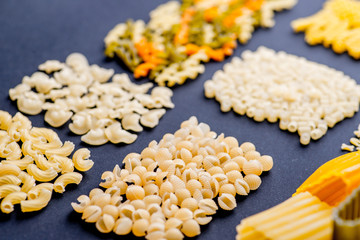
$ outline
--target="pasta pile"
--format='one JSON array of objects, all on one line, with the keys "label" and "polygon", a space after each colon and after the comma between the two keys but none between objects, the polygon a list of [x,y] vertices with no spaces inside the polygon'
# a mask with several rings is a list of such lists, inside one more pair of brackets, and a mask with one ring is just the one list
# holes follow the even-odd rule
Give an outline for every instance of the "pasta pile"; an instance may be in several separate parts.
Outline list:
[{"label": "pasta pile", "polygon": [[295,240],[316,239],[331,240],[333,231],[332,209],[327,204],[322,202],[316,197],[307,192],[305,192],[290,198],[284,202],[276,206],[257,214],[244,219],[241,222],[236,228],[237,232],[236,240],[274,240],[278,239]]},{"label": "pasta pile", "polygon": [[[146,94],[154,84],[150,83],[139,85],[133,84],[126,74],[114,74],[114,69],[105,69],[95,65],[90,66],[85,56],[79,53],[73,53],[68,56],[65,64],[55,60],[48,61],[39,66],[39,70],[47,72],[35,72],[31,77],[25,76],[20,84],[14,88],[9,90],[10,99],[17,102],[18,110],[27,114],[34,115],[46,110],[45,121],[54,127],[63,126],[69,119],[73,120],[69,125],[70,130],[75,134],[82,135],[81,140],[90,145],[102,145],[109,141],[113,143],[124,143],[129,144],[135,141],[138,136],[128,131],[139,132],[143,130],[143,126],[152,128],[159,124],[159,120],[166,112],[165,108],[173,108],[174,105],[171,100],[172,92],[168,87],[154,87],[150,94]],[[112,77],[112,82],[108,80]]]},{"label": "pasta pile", "polygon": [[299,19],[292,22],[293,29],[297,32],[305,32],[305,41],[311,45],[322,44],[326,47],[330,47],[337,53],[342,53],[346,51],[350,55],[356,59],[360,59],[360,2],[355,0],[328,0],[324,5],[323,9],[314,15],[309,17]]},{"label": "pasta pile", "polygon": [[246,142],[239,146],[238,141],[233,137],[224,137],[224,133],[217,136],[206,123],[198,123],[196,117],[192,117],[188,120],[183,122],[180,129],[173,134],[166,134],[158,144],[154,139],[141,153],[130,153],[124,159],[125,168],[121,170],[117,164],[113,171],[105,171],[101,178],[105,181],[99,184],[104,190],[97,188],[93,189],[88,196],[82,194],[78,199],[79,203],[72,203],[74,210],[82,214],[82,218],[87,222],[94,222],[100,232],[107,233],[112,231],[119,235],[125,235],[131,232],[136,236],[144,236],[148,239],[183,239],[184,235],[188,237],[193,237],[200,234],[200,225],[208,224],[212,219],[211,215],[215,214],[219,207],[226,210],[233,210],[236,206],[236,194],[247,196],[251,190],[256,190],[261,184],[260,174],[264,171],[269,171],[273,165],[272,157],[259,154],[252,143]]},{"label": "pasta pile", "polygon": [[266,119],[270,122],[279,122],[280,129],[298,133],[300,137],[300,143],[304,145],[309,144],[311,139],[316,140],[322,137],[327,131],[328,127],[332,127],[346,117],[351,117],[359,110],[360,88],[355,81],[341,72],[320,64],[292,55],[281,52],[277,53],[264,47],[260,47],[256,52],[243,51],[242,59],[235,57],[231,63],[225,64],[223,71],[219,70],[214,75],[212,80],[206,81],[204,85],[206,98],[214,98],[220,103],[221,111],[226,112],[232,110],[241,115],[246,115],[256,121],[262,121]]},{"label": "pasta pile", "polygon": [[336,240],[353,239],[360,239],[360,223],[359,219],[360,219],[359,213],[360,197],[360,188],[356,188],[351,195],[336,208],[333,213],[333,217],[335,225],[334,226],[334,238],[332,238]]},{"label": "pasta pile", "polygon": [[202,63],[210,60],[223,61],[226,56],[232,55],[237,39],[244,44],[251,38],[253,30],[257,27],[272,27],[274,23],[274,12],[292,8],[296,4],[297,0],[191,0],[183,0],[182,4],[176,1],[171,1],[158,7],[150,13],[150,20],[147,25],[141,20],[134,21],[130,20],[126,23],[119,24],[110,31],[104,40],[106,47],[105,54],[111,58],[116,56],[121,59],[134,74],[135,78],[148,76],[161,86],[166,85],[170,87],[176,84],[182,85],[188,78],[195,79],[197,75],[204,72],[204,67]]},{"label": "pasta pile", "polygon": [[342,142],[341,149],[343,150],[351,152],[355,150],[358,151],[360,150],[360,123],[358,126],[358,129],[354,131],[354,135],[357,137],[351,137],[349,141],[351,145],[350,145],[343,143]]},{"label": "pasta pile", "polygon": [[[359,189],[353,191],[360,186],[360,152],[353,152],[338,157],[329,161],[318,168],[296,191],[290,199],[270,209],[245,219],[237,226],[237,240],[258,239],[287,239],[292,240],[299,239],[326,239],[331,240],[333,235],[333,221],[335,221],[335,228],[334,235],[335,239],[357,239],[356,235],[359,229]],[[336,208],[333,214],[332,208]]]},{"label": "pasta pile", "polygon": [[88,159],[90,156],[90,151],[85,148],[79,149],[69,158],[75,147],[73,143],[69,141],[62,142],[54,131],[46,128],[40,128],[32,127],[31,121],[19,112],[13,117],[8,113],[4,111],[0,111],[0,199],[2,199],[0,207],[3,213],[11,213],[14,209],[14,204],[20,204],[22,212],[28,212],[37,211],[45,207],[51,199],[52,191],[63,193],[67,184],[78,184],[82,181],[82,176],[79,172],[74,172],[74,167],[79,171],[87,171],[94,165],[93,161]]}]

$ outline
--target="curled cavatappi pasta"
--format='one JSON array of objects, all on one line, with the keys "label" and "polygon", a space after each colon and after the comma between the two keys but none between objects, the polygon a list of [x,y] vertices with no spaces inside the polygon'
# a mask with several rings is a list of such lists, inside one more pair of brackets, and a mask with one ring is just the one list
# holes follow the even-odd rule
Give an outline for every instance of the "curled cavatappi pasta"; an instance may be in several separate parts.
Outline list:
[{"label": "curled cavatappi pasta", "polygon": [[14,211],[14,204],[20,204],[23,212],[37,211],[45,207],[49,202],[51,198],[53,190],[60,193],[64,193],[66,185],[73,183],[79,184],[82,178],[81,174],[74,171],[74,165],[78,171],[88,171],[92,166],[94,161],[88,160],[90,154],[89,150],[84,148],[77,150],[71,160],[70,156],[75,147],[73,143],[68,141],[62,142],[55,131],[49,129],[32,127],[30,120],[20,113],[18,113],[12,118],[9,113],[0,110],[0,143],[0,188],[1,212],[8,213]]},{"label": "curled cavatappi pasta", "polygon": [[[47,73],[37,72],[30,77],[24,77],[22,83],[9,91],[10,99],[17,102],[18,110],[31,115],[39,114],[42,110],[46,111],[44,118],[47,123],[54,127],[60,127],[70,120],[69,128],[74,134],[82,135],[81,139],[89,145],[102,145],[108,142],[129,144],[135,141],[138,136],[131,132],[142,132],[143,126],[152,128],[158,125],[160,119],[166,112],[165,108],[175,107],[171,100],[172,92],[168,87],[155,87],[150,83],[140,85],[132,83],[127,74],[114,74],[114,69],[105,69],[95,65],[90,66],[85,56],[79,53],[73,53],[68,56],[64,64],[57,61],[48,61],[38,67]],[[37,144],[40,151],[45,154],[44,149],[48,150],[48,154],[66,156],[73,151],[73,146],[67,142],[60,149],[55,142],[51,144],[48,138],[49,143],[44,144],[40,140],[32,143]],[[0,115],[1,124],[0,129],[7,130],[9,115]],[[15,128],[11,130],[11,137],[17,137],[18,133]],[[38,132],[36,139],[44,134],[51,136],[50,132]],[[26,135],[26,141],[30,138]]]},{"label": "curled cavatappi pasta", "polygon": [[104,189],[96,188],[90,191],[89,196],[81,195],[78,199],[78,203],[72,203],[74,210],[82,214],[82,218],[87,222],[93,222],[99,231],[105,233],[112,231],[119,235],[125,235],[131,232],[136,236],[144,236],[148,239],[158,239],[162,238],[177,239],[182,239],[186,236],[193,237],[200,234],[200,225],[208,224],[212,219],[211,215],[215,214],[219,208],[226,210],[233,210],[236,206],[235,194],[246,196],[261,185],[260,175],[264,171],[269,171],[273,165],[273,159],[267,155],[261,156],[253,143],[245,142],[240,145],[236,139],[212,132],[207,124],[198,122],[194,116],[188,120],[183,122],[180,129],[173,134],[165,134],[159,142],[153,141],[139,153],[130,153],[123,160],[124,166],[122,170],[117,164],[112,171],[105,171],[101,176],[102,181],[99,185]]}]

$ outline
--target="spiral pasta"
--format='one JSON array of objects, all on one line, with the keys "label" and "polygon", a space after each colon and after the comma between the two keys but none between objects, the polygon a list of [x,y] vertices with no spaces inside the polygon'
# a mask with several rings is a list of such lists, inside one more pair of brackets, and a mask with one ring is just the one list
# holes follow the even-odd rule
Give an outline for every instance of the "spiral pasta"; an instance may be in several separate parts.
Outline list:
[{"label": "spiral pasta", "polygon": [[[105,171],[101,177],[103,181],[99,184],[103,189],[97,188],[93,189],[88,196],[82,194],[78,199],[78,203],[72,203],[74,210],[82,214],[82,218],[87,222],[94,222],[97,229],[101,232],[106,233],[112,231],[119,235],[125,235],[131,232],[136,236],[144,236],[148,239],[157,239],[161,238],[182,239],[186,236],[193,237],[200,234],[200,225],[208,224],[212,219],[211,215],[215,214],[219,207],[226,210],[233,210],[236,206],[235,194],[246,195],[260,186],[261,181],[259,175],[264,171],[269,171],[273,164],[273,159],[268,155],[261,156],[252,143],[246,142],[240,145],[234,137],[226,137],[222,134],[218,135],[205,123],[198,123],[196,117],[192,117],[188,120],[183,122],[180,129],[173,134],[165,134],[159,143],[153,141],[140,153],[130,153],[122,160],[125,165],[122,170],[117,164],[112,171]],[[243,166],[252,161],[256,161],[249,172],[244,172]],[[261,161],[253,160],[254,155],[258,157]]]},{"label": "spiral pasta", "polygon": [[0,208],[3,213],[11,213],[14,209],[14,204],[20,204],[23,212],[37,211],[45,207],[49,202],[51,198],[53,190],[60,193],[63,193],[67,184],[74,183],[79,184],[82,178],[81,174],[74,171],[74,165],[78,171],[87,171],[92,167],[93,161],[89,160],[90,154],[89,150],[85,149],[80,149],[76,151],[72,159],[68,158],[71,154],[75,147],[72,142],[67,141],[63,144],[55,131],[49,129],[32,127],[30,120],[20,113],[17,113],[13,118],[9,113],[0,110],[0,130],[1,139],[0,150],[0,197],[1,201]]}]

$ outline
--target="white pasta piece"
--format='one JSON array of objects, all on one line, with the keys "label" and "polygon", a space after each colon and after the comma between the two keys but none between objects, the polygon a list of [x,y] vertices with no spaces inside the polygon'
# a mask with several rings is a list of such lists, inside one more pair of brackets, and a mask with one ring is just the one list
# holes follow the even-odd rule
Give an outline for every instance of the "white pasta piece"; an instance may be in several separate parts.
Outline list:
[{"label": "white pasta piece", "polygon": [[73,114],[71,111],[65,110],[61,110],[59,109],[57,110],[53,109],[55,110],[50,110],[46,111],[45,116],[44,118],[47,123],[54,127],[59,127],[63,125],[71,118]]},{"label": "white pasta piece", "polygon": [[29,92],[31,89],[32,88],[28,85],[24,83],[21,83],[14,88],[9,90],[9,95],[11,100],[13,101],[17,100],[21,96],[27,92]]},{"label": "white pasta piece", "polygon": [[44,103],[43,96],[42,98],[40,94],[37,94],[33,92],[26,92],[20,96],[19,97],[17,100],[17,105],[18,109],[22,112],[30,115],[34,115],[39,114],[42,110],[42,106]]},{"label": "white pasta piece", "polygon": [[65,191],[65,187],[69,184],[78,184],[80,183],[82,179],[82,175],[80,173],[74,172],[67,172],[60,176],[55,180],[53,188],[55,192],[63,193]]},{"label": "white pasta piece", "polygon": [[147,127],[154,128],[159,123],[159,119],[164,115],[166,111],[163,109],[153,109],[155,110],[151,110],[147,113],[141,116],[140,123],[145,126]]},{"label": "white pasta piece", "polygon": [[56,81],[52,78],[48,78],[50,77],[44,73],[40,72],[36,72],[31,76],[34,80],[35,88],[38,93],[46,94],[47,93],[51,90],[53,89],[60,88],[61,86],[61,84]]},{"label": "white pasta piece", "polygon": [[139,123],[140,118],[141,116],[137,114],[133,113],[132,114],[128,114],[124,116],[121,122],[122,126],[125,130],[130,130],[138,132],[142,131],[143,129]]},{"label": "white pasta piece", "polygon": [[82,195],[78,197],[77,200],[79,203],[80,204],[73,202],[72,201],[71,205],[76,212],[81,213],[84,211],[85,207],[88,207],[86,206],[90,205],[90,199],[89,197],[85,195]]},{"label": "white pasta piece", "polygon": [[27,195],[25,192],[21,192],[21,191],[19,192],[13,192],[7,195],[1,202],[1,211],[4,213],[9,213],[13,211],[14,209],[14,204],[18,204],[26,199]]},{"label": "white pasta piece", "polygon": [[89,68],[89,64],[88,61],[85,56],[79,53],[71,53],[66,59],[66,64],[72,68],[72,69],[78,73],[80,73],[86,70]]},{"label": "white pasta piece", "polygon": [[73,151],[75,147],[75,146],[72,142],[68,141],[65,141],[63,145],[59,148],[55,149],[49,149],[45,151],[45,155],[47,156],[54,155],[64,156],[65,157],[70,155]]},{"label": "white pasta piece", "polygon": [[92,129],[87,133],[81,137],[81,140],[86,143],[90,145],[102,145],[109,141],[108,140],[106,137],[104,129],[96,128],[98,129]]},{"label": "white pasta piece", "polygon": [[29,200],[24,200],[20,202],[22,212],[29,212],[36,211],[40,210],[46,206],[47,206],[51,198],[52,192],[48,190],[44,189],[41,189],[39,194],[38,198]]},{"label": "white pasta piece", "polygon": [[56,155],[51,155],[49,158],[49,162],[54,163],[58,163],[59,169],[53,169],[58,172],[60,170],[62,174],[75,171],[74,170],[74,166],[73,162],[70,158],[62,156]]},{"label": "white pasta piece", "polygon": [[69,129],[74,133],[80,135],[82,135],[86,133],[91,129],[92,125],[92,121],[91,116],[87,114],[84,112],[80,112],[72,116],[72,123],[69,124]]},{"label": "white pasta piece", "polygon": [[121,126],[122,125],[118,122],[116,122],[106,128],[105,130],[105,134],[108,140],[113,143],[119,143],[123,142],[124,143],[129,144],[133,142],[137,139],[137,135],[131,133],[122,129]]},{"label": "white pasta piece", "polygon": [[78,149],[74,154],[72,159],[73,159],[74,166],[77,170],[82,171],[87,171],[92,168],[92,167],[94,163],[93,161],[89,159],[90,155],[90,151],[86,148],[80,148],[82,149]]},{"label": "white pasta piece", "polygon": [[90,69],[91,73],[95,80],[101,83],[107,82],[114,74],[114,70],[112,69],[106,69],[102,68],[97,65],[91,65]]},{"label": "white pasta piece", "polygon": [[48,74],[58,71],[64,68],[65,65],[62,63],[56,60],[49,60],[44,63],[39,65],[38,68],[39,70],[44,71]]}]

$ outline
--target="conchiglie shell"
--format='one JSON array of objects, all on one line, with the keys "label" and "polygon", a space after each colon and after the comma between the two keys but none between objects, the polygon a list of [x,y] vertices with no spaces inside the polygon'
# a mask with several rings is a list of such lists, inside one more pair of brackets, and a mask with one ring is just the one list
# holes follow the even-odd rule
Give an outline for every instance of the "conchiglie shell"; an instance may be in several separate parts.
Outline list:
[{"label": "conchiglie shell", "polygon": [[112,196],[110,202],[110,204],[116,207],[118,207],[122,204],[123,198],[122,196]]},{"label": "conchiglie shell", "polygon": [[143,200],[146,206],[148,206],[153,203],[160,205],[162,201],[161,197],[156,195],[150,195],[146,196]]},{"label": "conchiglie shell", "polygon": [[192,179],[196,179],[197,177],[197,173],[192,169],[187,169],[185,170],[184,170],[182,175],[181,178],[184,182],[186,182]]},{"label": "conchiglie shell", "polygon": [[183,170],[185,167],[185,162],[181,159],[177,159],[179,158],[175,159],[174,158],[173,162],[176,168],[180,168],[178,169]]},{"label": "conchiglie shell", "polygon": [[215,214],[218,209],[218,207],[214,200],[212,199],[203,199],[199,201],[199,209],[202,209],[205,213],[207,215],[211,215]]},{"label": "conchiglie shell", "polygon": [[162,207],[162,212],[166,218],[170,218],[170,217],[174,216],[174,214],[178,211],[179,207],[175,204],[172,204],[170,200],[170,199],[169,199],[164,202],[163,200],[163,203],[161,207]]},{"label": "conchiglie shell", "polygon": [[225,139],[223,141],[232,149],[240,146],[239,145],[239,144],[236,138],[230,136],[230,137],[223,138]]},{"label": "conchiglie shell", "polygon": [[250,151],[254,151],[256,150],[255,145],[250,142],[245,142],[241,144],[240,147],[242,150],[244,154],[245,154]]},{"label": "conchiglie shell", "polygon": [[119,191],[120,195],[124,195],[126,192],[128,186],[124,181],[120,180],[116,181],[112,184],[112,187],[116,187],[119,188],[120,192]]},{"label": "conchiglie shell", "polygon": [[242,169],[245,162],[247,161],[245,157],[239,156],[232,158],[232,161],[237,163],[240,168],[241,169]]},{"label": "conchiglie shell", "polygon": [[181,188],[183,189],[175,189],[175,194],[178,200],[178,203],[181,204],[184,199],[192,197],[191,196],[191,194],[189,190],[185,188]]},{"label": "conchiglie shell", "polygon": [[162,210],[160,206],[161,205],[156,203],[152,203],[148,205],[146,209],[149,213],[151,216],[150,222],[151,221],[152,223],[152,220],[151,220],[155,214],[155,213],[159,213],[158,212],[162,214]]},{"label": "conchiglie shell", "polygon": [[126,191],[126,198],[129,200],[143,199],[145,196],[145,192],[143,188],[139,186],[133,185],[129,185]]},{"label": "conchiglie shell", "polygon": [[237,179],[243,179],[243,177],[240,171],[236,170],[233,170],[228,172],[227,171],[226,175],[229,181],[229,182],[234,184]]},{"label": "conchiglie shell", "polygon": [[132,219],[134,221],[141,219],[144,219],[149,220],[150,218],[150,213],[144,209],[137,209],[137,210],[133,212]]},{"label": "conchiglie shell", "polygon": [[204,157],[203,161],[204,169],[207,171],[211,168],[215,166],[220,166],[220,161],[217,157],[212,155],[207,155],[209,156]]},{"label": "conchiglie shell", "polygon": [[239,166],[236,162],[232,161],[228,161],[223,167],[223,171],[226,173],[230,172],[228,171],[232,171],[234,170],[239,171],[241,170]]},{"label": "conchiglie shell", "polygon": [[193,218],[193,212],[187,208],[180,208],[174,215],[174,217],[184,222],[188,220]]},{"label": "conchiglie shell", "polygon": [[119,214],[121,218],[126,218],[124,217],[131,219],[132,219],[132,215],[135,210],[134,206],[133,206],[130,204],[125,203],[119,207]]},{"label": "conchiglie shell", "polygon": [[190,141],[179,141],[176,145],[176,149],[179,150],[181,150],[183,148],[188,149],[186,150],[192,151],[193,147],[194,144]]},{"label": "conchiglie shell", "polygon": [[216,155],[218,158],[220,162],[220,165],[224,164],[226,162],[231,159],[230,155],[228,153],[224,152],[221,152]]},{"label": "conchiglie shell", "polygon": [[105,193],[104,192],[102,189],[98,188],[95,188],[91,190],[89,194],[89,198],[92,199],[93,199],[93,197],[97,195],[101,195]]},{"label": "conchiglie shell", "polygon": [[101,195],[98,195],[95,197],[91,199],[92,204],[96,205],[102,208],[106,205],[108,205],[109,204],[111,199],[111,195],[109,194],[105,194],[105,193]]},{"label": "conchiglie shell", "polygon": [[114,196],[119,196],[120,194],[120,188],[116,186],[112,186],[108,188],[105,190],[106,195],[107,194],[110,194],[112,198]]},{"label": "conchiglie shell", "polygon": [[212,219],[212,217],[207,216],[205,211],[201,209],[198,209],[194,211],[194,220],[198,222],[201,225],[205,225],[209,223]]},{"label": "conchiglie shell", "polygon": [[163,172],[167,170],[169,167],[169,166],[173,165],[173,161],[171,160],[166,160],[159,162],[158,167],[159,165],[159,167]]},{"label": "conchiglie shell", "polygon": [[239,147],[235,147],[231,149],[229,153],[230,157],[233,158],[238,156],[242,156],[244,155],[243,150]]},{"label": "conchiglie shell", "polygon": [[257,160],[251,160],[246,162],[245,162],[243,166],[243,171],[246,175],[250,174],[261,175],[263,167],[262,167],[261,163]]},{"label": "conchiglie shell", "polygon": [[179,229],[175,228],[170,228],[172,229],[168,229],[165,233],[165,238],[168,240],[181,240],[185,237],[184,236]]},{"label": "conchiglie shell", "polygon": [[132,228],[132,231],[135,236],[140,237],[145,236],[146,232],[147,229],[149,225],[149,221],[146,219],[141,219],[134,221]]},{"label": "conchiglie shell", "polygon": [[220,174],[214,174],[213,176],[214,178],[219,184],[221,186],[224,184],[228,183],[228,179],[226,175],[224,174],[218,173]]},{"label": "conchiglie shell", "polygon": [[160,163],[161,162],[167,160],[172,160],[172,155],[167,148],[161,148],[156,152],[155,157],[155,161]]},{"label": "conchiglie shell", "polygon": [[154,172],[147,172],[143,174],[142,177],[142,181],[145,186],[147,183],[151,183],[151,182],[155,181],[157,174]]},{"label": "conchiglie shell", "polygon": [[141,165],[143,166],[147,169],[150,165],[151,164],[155,162],[152,158],[143,158],[141,161]]},{"label": "conchiglie shell", "polygon": [[192,179],[190,180],[186,183],[186,187],[190,192],[193,195],[196,189],[200,190],[202,189],[202,185],[201,184],[198,180]]},{"label": "conchiglie shell", "polygon": [[196,155],[198,156],[194,156],[191,161],[192,163],[196,163],[196,168],[202,168],[201,166],[203,162],[203,156],[201,155]]},{"label": "conchiglie shell", "polygon": [[142,159],[149,158],[154,159],[156,154],[156,150],[152,148],[147,147],[147,148],[144,149],[141,153],[141,157]]},{"label": "conchiglie shell", "polygon": [[219,166],[215,166],[211,168],[206,171],[212,175],[219,174],[224,174],[224,170],[220,167]]},{"label": "conchiglie shell", "polygon": [[261,157],[260,153],[254,150],[255,151],[249,151],[244,154],[244,156],[248,161],[253,160],[257,160]]},{"label": "conchiglie shell", "polygon": [[114,229],[113,231],[118,235],[126,235],[130,233],[132,228],[133,223],[131,219],[126,217],[121,217],[123,218],[119,218],[115,223]]},{"label": "conchiglie shell", "polygon": [[161,231],[153,231],[155,232],[151,232],[146,235],[146,239],[149,240],[154,240],[165,239],[165,232]]},{"label": "conchiglie shell", "polygon": [[180,226],[181,228],[182,222],[181,220],[174,217],[170,217],[172,218],[167,219],[165,223],[165,230],[167,230],[173,228],[178,228],[179,230]]},{"label": "conchiglie shell", "polygon": [[134,206],[135,210],[141,209],[145,209],[146,207],[146,205],[144,201],[142,200],[134,200],[129,203],[133,206]]},{"label": "conchiglie shell", "polygon": [[187,208],[193,212],[198,208],[198,201],[196,199],[192,198],[187,198],[183,200],[181,204],[181,208]]},{"label": "conchiglie shell", "polygon": [[200,230],[200,226],[194,219],[190,219],[184,222],[182,227],[181,230],[187,237],[193,237],[198,235],[202,232]]},{"label": "conchiglie shell", "polygon": [[225,193],[218,197],[218,203],[221,208],[225,210],[232,210],[237,206],[235,198],[233,195],[226,193]]},{"label": "conchiglie shell", "polygon": [[221,186],[219,191],[220,197],[223,194],[229,194],[233,196],[237,195],[236,194],[236,190],[233,184],[225,184]]},{"label": "conchiglie shell", "polygon": [[166,200],[170,199],[170,201],[172,204],[176,204],[176,205],[178,204],[178,200],[175,194],[173,193],[165,193],[162,197],[162,202],[166,201]]},{"label": "conchiglie shell", "polygon": [[166,193],[170,193],[174,192],[174,188],[172,184],[167,180],[168,181],[166,181],[162,184],[161,184],[159,192],[160,196],[162,196]]},{"label": "conchiglie shell", "polygon": [[108,233],[112,231],[115,225],[115,221],[113,217],[112,216],[108,214],[105,214],[99,218],[96,223],[96,227],[100,232],[104,233]]},{"label": "conchiglie shell", "polygon": [[245,176],[244,179],[249,186],[250,188],[250,190],[256,190],[261,184],[261,178],[257,175],[253,174],[249,174]]},{"label": "conchiglie shell", "polygon": [[180,151],[180,154],[181,158],[185,163],[186,164],[191,162],[192,158],[192,154],[188,149],[184,148],[183,147]]},{"label": "conchiglie shell", "polygon": [[147,169],[143,166],[138,166],[134,168],[132,172],[132,173],[137,175],[141,178],[146,172],[147,174]]},{"label": "conchiglie shell", "polygon": [[268,171],[272,169],[273,165],[273,159],[272,157],[267,155],[262,155],[264,156],[261,156],[258,160],[261,164],[263,167],[263,171]]},{"label": "conchiglie shell", "polygon": [[86,206],[90,205],[90,199],[89,197],[85,195],[82,195],[78,197],[77,200],[80,203],[72,202],[71,205],[76,212],[81,213],[84,211],[85,207],[88,207]]},{"label": "conchiglie shell", "polygon": [[86,221],[84,222],[95,222],[101,217],[102,211],[101,207],[94,205],[88,205],[84,210],[82,215],[82,219]]},{"label": "conchiglie shell", "polygon": [[201,192],[203,199],[206,198],[210,198],[211,200],[214,196],[213,192],[211,191],[213,190],[207,189],[202,189]]},{"label": "conchiglie shell", "polygon": [[178,177],[174,175],[173,175],[169,177],[169,180],[173,186],[175,190],[178,189],[186,188],[186,186],[184,182],[185,181],[183,181]]},{"label": "conchiglie shell", "polygon": [[155,183],[159,186],[161,186],[166,178],[168,173],[166,172],[160,172],[159,174],[158,172],[155,180]]},{"label": "conchiglie shell", "polygon": [[237,179],[234,184],[237,194],[242,195],[248,195],[249,191],[250,193],[250,188],[247,182],[243,179]]},{"label": "conchiglie shell", "polygon": [[163,232],[165,231],[165,222],[162,217],[159,216],[157,212],[156,214],[152,215],[152,219],[150,221],[151,223],[147,230],[148,234],[147,236],[151,233],[160,231]]},{"label": "conchiglie shell", "polygon": [[142,184],[142,181],[139,175],[133,173],[125,177],[123,181],[127,183],[132,183],[139,186]]}]

